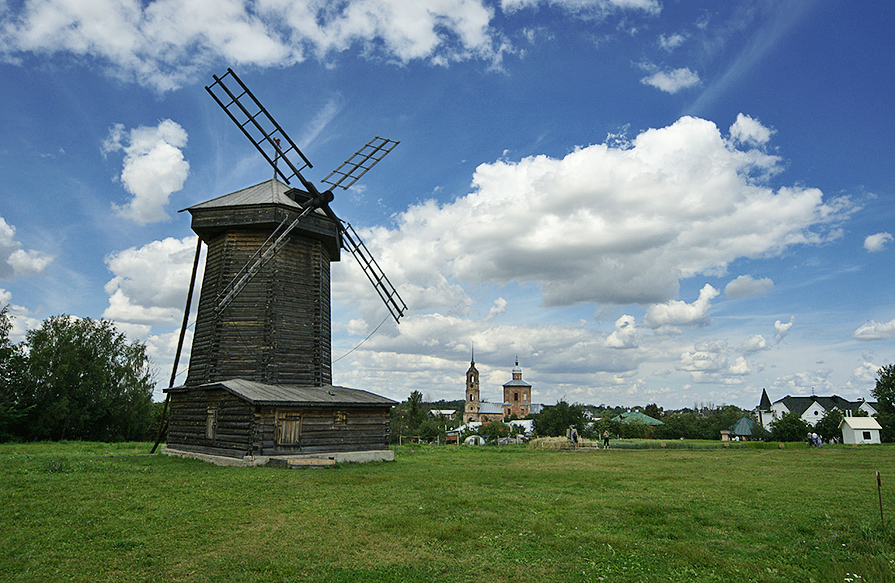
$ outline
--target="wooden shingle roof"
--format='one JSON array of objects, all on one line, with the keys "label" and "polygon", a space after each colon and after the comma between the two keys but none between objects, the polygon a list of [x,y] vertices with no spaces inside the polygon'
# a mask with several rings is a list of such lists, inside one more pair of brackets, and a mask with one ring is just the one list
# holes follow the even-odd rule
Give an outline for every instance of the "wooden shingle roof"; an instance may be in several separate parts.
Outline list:
[{"label": "wooden shingle roof", "polygon": [[330,385],[312,386],[272,385],[240,379],[233,379],[224,381],[190,387],[184,386],[165,389],[165,392],[181,392],[193,389],[205,389],[222,388],[254,405],[295,406],[317,406],[326,405],[344,407],[387,406],[397,405],[396,401],[362,390]]}]

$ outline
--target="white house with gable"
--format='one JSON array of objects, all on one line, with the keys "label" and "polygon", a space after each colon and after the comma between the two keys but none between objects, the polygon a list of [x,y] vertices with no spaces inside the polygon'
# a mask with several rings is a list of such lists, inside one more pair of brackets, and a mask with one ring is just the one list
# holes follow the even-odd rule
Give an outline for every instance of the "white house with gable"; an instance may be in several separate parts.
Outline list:
[{"label": "white house with gable", "polygon": [[880,436],[881,427],[875,418],[869,417],[844,417],[840,425],[843,437],[843,443],[848,444],[877,444],[881,443]]},{"label": "white house with gable", "polygon": [[830,397],[810,396],[787,396],[772,403],[764,389],[760,403],[756,412],[759,421],[766,429],[770,429],[770,424],[786,413],[796,413],[807,423],[813,427],[822,418],[826,412],[833,409],[838,409],[844,417],[852,417],[859,411],[864,411],[870,416],[877,414],[874,404],[865,400],[855,401],[850,401],[836,395]]}]

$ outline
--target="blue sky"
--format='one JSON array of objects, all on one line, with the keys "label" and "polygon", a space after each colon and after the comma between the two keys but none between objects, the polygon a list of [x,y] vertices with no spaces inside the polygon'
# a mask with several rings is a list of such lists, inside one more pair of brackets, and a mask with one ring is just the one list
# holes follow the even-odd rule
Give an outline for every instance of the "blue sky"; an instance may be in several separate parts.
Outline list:
[{"label": "blue sky", "polygon": [[149,347],[160,384],[167,384],[196,241],[182,208],[269,179],[272,171],[203,89],[232,66],[315,165],[305,175],[317,182],[377,133],[402,143],[351,190],[338,194],[332,208],[357,229],[411,309],[398,327],[388,320],[384,307],[349,256],[333,267],[333,382],[403,400],[414,389],[431,399],[460,399],[473,344],[485,396],[496,401],[517,357],[537,401],[684,407],[703,402],[754,408],[764,387],[773,399],[814,393],[869,398],[877,368],[895,361],[893,150],[895,86],[895,5],[812,1],[677,2],[650,0],[486,0],[300,2],[281,0],[238,1],[0,0],[0,300],[15,317],[15,339],[53,314],[109,319]]}]

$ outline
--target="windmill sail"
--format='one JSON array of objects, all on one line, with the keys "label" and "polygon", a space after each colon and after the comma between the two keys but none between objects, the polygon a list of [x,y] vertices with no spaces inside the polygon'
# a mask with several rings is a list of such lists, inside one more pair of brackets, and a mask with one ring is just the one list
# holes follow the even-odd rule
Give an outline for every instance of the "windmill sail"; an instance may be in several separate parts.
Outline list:
[{"label": "windmill sail", "polygon": [[[230,68],[222,77],[214,76],[214,83],[205,87],[207,91],[274,169],[275,174],[288,184],[292,178],[298,178],[311,199],[301,205],[303,210],[297,218],[283,220],[237,274],[217,296],[213,311],[218,317],[225,310],[265,265],[271,261],[288,242],[290,233],[312,209],[320,208],[336,228],[335,234],[342,246],[353,254],[396,322],[402,317],[407,308],[395,289],[352,227],[338,218],[327,204],[333,200],[332,189],[321,193],[314,184],[301,175],[301,171],[312,166],[310,162],[237,75]],[[322,180],[333,187],[348,189],[398,145],[398,141],[376,136]],[[285,172],[277,165],[280,160],[289,168]]]},{"label": "windmill sail", "polygon": [[342,221],[342,238],[343,246],[353,254],[376,291],[393,317],[397,323],[407,309],[406,305],[353,228],[349,223]]},{"label": "windmill sail", "polygon": [[[308,186],[299,171],[313,166],[291,139],[232,70],[228,68],[227,73],[221,77],[213,75],[215,82],[205,88],[209,93],[274,169],[276,173],[286,184],[290,184],[290,178],[298,178],[304,186]],[[285,162],[289,170],[285,173],[276,165],[279,160]],[[290,156],[296,154],[302,163],[293,162]]]},{"label": "windmill sail", "polygon": [[[359,150],[351,157],[330,173],[322,182],[327,183],[334,187],[340,187],[347,190],[360,178],[396,147],[401,142],[377,136]],[[331,181],[332,176],[338,177]],[[348,184],[342,184],[347,180]]]}]

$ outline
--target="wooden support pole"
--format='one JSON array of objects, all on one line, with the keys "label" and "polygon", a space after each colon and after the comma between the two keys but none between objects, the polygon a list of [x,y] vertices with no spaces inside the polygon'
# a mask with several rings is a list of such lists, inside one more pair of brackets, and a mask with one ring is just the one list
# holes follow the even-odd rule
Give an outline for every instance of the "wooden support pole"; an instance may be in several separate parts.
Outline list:
[{"label": "wooden support pole", "polygon": [[[202,243],[201,238],[198,238],[192,271],[180,333],[173,366],[168,389],[172,388],[174,384],[177,373],[181,353],[187,328],[192,299],[194,290],[201,250]],[[167,425],[167,414],[170,398],[170,393],[168,393],[164,402],[163,409],[160,419],[156,441],[150,453],[154,454],[164,436]]]}]

